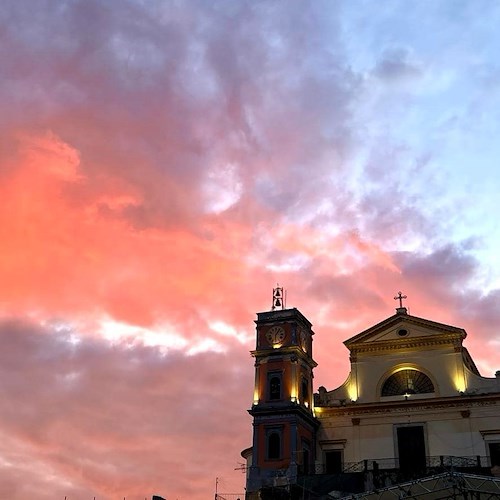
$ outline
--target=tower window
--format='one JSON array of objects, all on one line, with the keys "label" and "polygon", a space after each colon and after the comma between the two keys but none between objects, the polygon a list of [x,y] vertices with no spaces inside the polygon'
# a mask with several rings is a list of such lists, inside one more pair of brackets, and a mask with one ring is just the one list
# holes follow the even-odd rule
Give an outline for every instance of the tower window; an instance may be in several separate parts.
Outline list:
[{"label": "tower window", "polygon": [[276,373],[272,373],[268,375],[268,390],[269,400],[278,400],[282,399],[281,390],[281,374]]},{"label": "tower window", "polygon": [[308,443],[303,440],[302,443],[302,456],[300,461],[299,459],[299,470],[301,474],[308,474],[311,472],[310,455],[310,448]]},{"label": "tower window", "polygon": [[301,385],[301,401],[305,403],[309,401],[309,396],[308,381],[306,378],[302,378]]},{"label": "tower window", "polygon": [[381,396],[391,396],[417,394],[434,392],[434,387],[432,382],[429,377],[420,371],[407,369],[399,371],[390,376],[384,383],[381,392]]},{"label": "tower window", "polygon": [[268,433],[267,440],[267,458],[271,460],[276,459],[281,459],[281,431],[276,429],[277,430],[272,430]]}]

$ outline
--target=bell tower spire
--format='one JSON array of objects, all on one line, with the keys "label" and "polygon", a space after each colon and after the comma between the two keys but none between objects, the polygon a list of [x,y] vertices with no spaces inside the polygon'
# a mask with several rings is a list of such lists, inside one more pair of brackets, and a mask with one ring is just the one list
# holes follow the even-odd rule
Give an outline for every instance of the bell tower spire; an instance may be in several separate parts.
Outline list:
[{"label": "bell tower spire", "polygon": [[272,310],[280,309],[282,310],[286,308],[286,291],[283,290],[283,287],[280,287],[278,283],[276,288],[273,288],[273,295]]}]

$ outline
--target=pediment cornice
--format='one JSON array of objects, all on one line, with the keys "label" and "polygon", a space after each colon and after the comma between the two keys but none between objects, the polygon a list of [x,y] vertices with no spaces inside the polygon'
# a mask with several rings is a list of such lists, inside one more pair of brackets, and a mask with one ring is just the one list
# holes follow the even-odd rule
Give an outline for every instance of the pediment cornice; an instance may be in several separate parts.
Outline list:
[{"label": "pediment cornice", "polygon": [[463,335],[456,333],[447,333],[436,336],[406,337],[402,339],[393,339],[384,341],[370,342],[364,342],[354,343],[347,346],[352,355],[364,353],[382,353],[394,352],[402,350],[424,350],[429,347],[453,347],[456,351],[461,350]]},{"label": "pediment cornice", "polygon": [[[461,344],[467,335],[464,329],[405,314],[398,313],[350,338],[344,341],[344,345],[352,352],[379,351],[396,350],[406,348],[416,349],[427,346],[434,346],[451,344],[455,346],[457,341]],[[411,336],[399,339],[377,340],[376,337],[392,329],[396,329],[398,326],[407,327],[417,327],[421,330],[429,331],[428,335],[420,335],[413,338]]]}]

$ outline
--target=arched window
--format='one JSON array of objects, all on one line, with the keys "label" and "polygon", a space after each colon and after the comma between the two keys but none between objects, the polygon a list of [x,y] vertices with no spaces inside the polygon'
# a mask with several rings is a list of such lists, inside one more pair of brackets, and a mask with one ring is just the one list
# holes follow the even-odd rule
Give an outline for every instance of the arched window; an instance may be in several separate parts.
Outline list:
[{"label": "arched window", "polygon": [[397,372],[392,375],[384,382],[381,393],[381,396],[392,396],[409,394],[434,393],[434,387],[432,382],[429,377],[420,371],[410,369],[406,369]]},{"label": "arched window", "polygon": [[269,433],[267,446],[268,456],[269,459],[279,459],[281,456],[281,439],[280,432],[276,430]]},{"label": "arched window", "polygon": [[279,375],[275,374],[270,377],[269,382],[269,399],[272,400],[277,400],[281,399],[281,378]]}]

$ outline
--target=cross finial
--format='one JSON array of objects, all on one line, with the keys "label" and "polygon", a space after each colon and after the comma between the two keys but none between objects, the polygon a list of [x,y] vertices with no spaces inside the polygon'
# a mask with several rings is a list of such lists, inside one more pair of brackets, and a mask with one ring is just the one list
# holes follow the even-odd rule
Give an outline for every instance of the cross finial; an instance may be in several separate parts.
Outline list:
[{"label": "cross finial", "polygon": [[397,296],[394,297],[394,300],[399,300],[399,307],[402,308],[403,306],[402,301],[404,300],[402,299],[407,299],[407,296],[402,294],[402,293],[403,292],[399,291]]},{"label": "cross finial", "polygon": [[395,310],[399,313],[400,312],[405,313],[407,312],[405,307],[403,307],[403,299],[407,299],[407,296],[402,294],[401,290],[400,292],[399,290],[398,295],[397,294],[394,298],[394,300],[399,300],[399,308],[398,308]]}]

